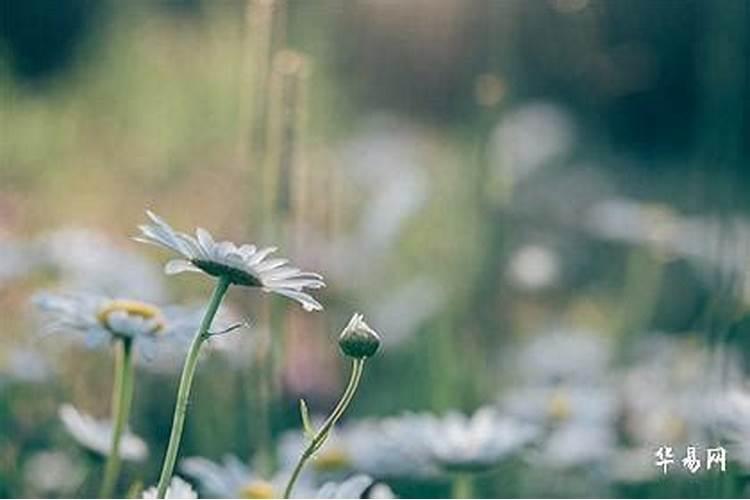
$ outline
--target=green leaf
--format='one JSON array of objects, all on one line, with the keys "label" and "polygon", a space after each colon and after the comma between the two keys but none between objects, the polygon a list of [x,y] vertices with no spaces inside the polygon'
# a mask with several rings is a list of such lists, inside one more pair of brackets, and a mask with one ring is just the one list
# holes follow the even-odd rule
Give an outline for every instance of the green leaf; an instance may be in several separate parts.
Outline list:
[{"label": "green leaf", "polygon": [[308,407],[304,399],[300,399],[300,411],[304,433],[307,438],[313,439],[315,435],[315,431],[310,420]]}]

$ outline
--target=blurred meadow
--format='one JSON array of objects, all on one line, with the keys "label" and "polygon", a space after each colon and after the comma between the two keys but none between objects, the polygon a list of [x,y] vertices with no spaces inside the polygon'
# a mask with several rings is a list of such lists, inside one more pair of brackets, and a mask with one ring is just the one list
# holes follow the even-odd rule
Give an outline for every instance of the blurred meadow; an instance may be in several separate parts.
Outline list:
[{"label": "blurred meadow", "polygon": [[[322,274],[327,287],[311,293],[325,310],[309,313],[293,301],[246,287],[232,287],[218,315],[248,325],[208,339],[200,356],[175,471],[203,497],[277,498],[305,444],[298,402],[303,397],[316,424],[329,414],[346,387],[350,366],[336,340],[352,314],[359,311],[382,339],[348,409],[300,477],[297,496],[324,495],[321,485],[365,473],[364,497],[704,497],[749,498],[750,492],[750,2],[744,0],[411,0],[196,0],[136,2],[69,0],[5,0],[0,10],[0,498],[97,496],[112,432],[90,423],[111,419],[115,341],[96,345],[52,324],[33,298],[45,293],[87,293],[183,306],[181,321],[205,307],[213,284],[205,275],[164,275],[167,252],[132,241],[149,208],[185,233],[204,226],[218,239],[275,247],[296,266]],[[114,496],[137,497],[160,477],[187,341],[146,354],[135,350],[135,388]],[[709,469],[708,451],[726,449],[726,470]],[[666,473],[657,462],[665,446],[675,453]],[[689,446],[697,448],[698,471],[683,463]]]}]

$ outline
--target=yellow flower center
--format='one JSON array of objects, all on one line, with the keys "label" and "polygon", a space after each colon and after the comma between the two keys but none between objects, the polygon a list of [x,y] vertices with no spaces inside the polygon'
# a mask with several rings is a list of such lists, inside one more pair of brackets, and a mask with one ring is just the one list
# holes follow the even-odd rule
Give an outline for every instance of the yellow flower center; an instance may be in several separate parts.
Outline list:
[{"label": "yellow flower center", "polygon": [[123,312],[131,316],[136,316],[153,321],[155,325],[150,333],[155,333],[161,331],[166,326],[160,309],[150,304],[128,299],[116,299],[108,302],[100,309],[97,315],[97,319],[101,325],[110,330],[109,318],[112,313],[119,312]]},{"label": "yellow flower center", "polygon": [[572,412],[571,404],[569,399],[565,393],[561,391],[556,391],[551,397],[548,402],[547,412],[549,417],[555,420],[562,421],[567,419],[571,416]]},{"label": "yellow flower center", "polygon": [[259,481],[254,481],[240,488],[238,497],[245,499],[271,499],[278,498],[278,495],[275,491],[273,485],[266,481],[258,480]]},{"label": "yellow flower center", "polygon": [[343,449],[339,448],[331,448],[318,455],[313,463],[315,468],[319,471],[335,471],[343,469],[350,465],[350,461],[349,457]]}]

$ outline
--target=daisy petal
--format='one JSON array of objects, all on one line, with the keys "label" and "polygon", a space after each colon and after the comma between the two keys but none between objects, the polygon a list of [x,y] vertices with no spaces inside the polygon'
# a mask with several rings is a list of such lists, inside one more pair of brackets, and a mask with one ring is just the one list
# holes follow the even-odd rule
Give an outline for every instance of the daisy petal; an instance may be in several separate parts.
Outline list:
[{"label": "daisy petal", "polygon": [[164,270],[167,275],[172,275],[184,272],[202,272],[198,268],[188,261],[183,259],[175,259],[168,261],[165,265]]}]

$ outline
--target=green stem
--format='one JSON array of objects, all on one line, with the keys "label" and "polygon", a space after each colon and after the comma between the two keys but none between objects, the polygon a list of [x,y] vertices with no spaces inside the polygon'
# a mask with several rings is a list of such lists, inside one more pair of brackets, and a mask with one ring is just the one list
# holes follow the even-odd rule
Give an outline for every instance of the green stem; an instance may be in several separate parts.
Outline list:
[{"label": "green stem", "polygon": [[272,305],[267,303],[265,313],[267,322],[266,327],[261,330],[257,347],[257,356],[256,371],[257,375],[256,388],[257,393],[256,402],[256,423],[257,457],[259,470],[268,477],[273,473],[275,459],[272,444],[271,421],[271,409],[273,398],[273,355],[271,337],[271,332],[274,327],[274,321]]},{"label": "green stem", "polygon": [[464,499],[473,498],[474,494],[474,490],[473,477],[468,474],[457,474],[454,478],[452,484],[452,498],[457,499]]},{"label": "green stem", "polygon": [[134,378],[132,339],[128,338],[121,338],[116,342],[115,373],[113,387],[111,412],[113,424],[110,452],[107,459],[104,472],[104,477],[99,494],[99,498],[112,498],[119,473],[120,467],[120,444],[122,435],[128,420],[133,394],[133,376]]},{"label": "green stem", "polygon": [[362,359],[356,359],[353,361],[352,370],[348,384],[341,398],[332,412],[312,439],[307,447],[302,454],[286,486],[284,496],[285,499],[290,498],[295,483],[305,464],[314,453],[323,446],[331,430],[344,413],[351,402],[359,384],[363,371],[365,359]]},{"label": "green stem", "polygon": [[191,387],[197,365],[200,349],[204,341],[210,336],[209,329],[226,292],[230,284],[228,278],[220,277],[214,290],[199,328],[194,337],[188,352],[183,369],[177,395],[170,437],[158,485],[157,498],[164,499],[172,476],[181,439]]}]

